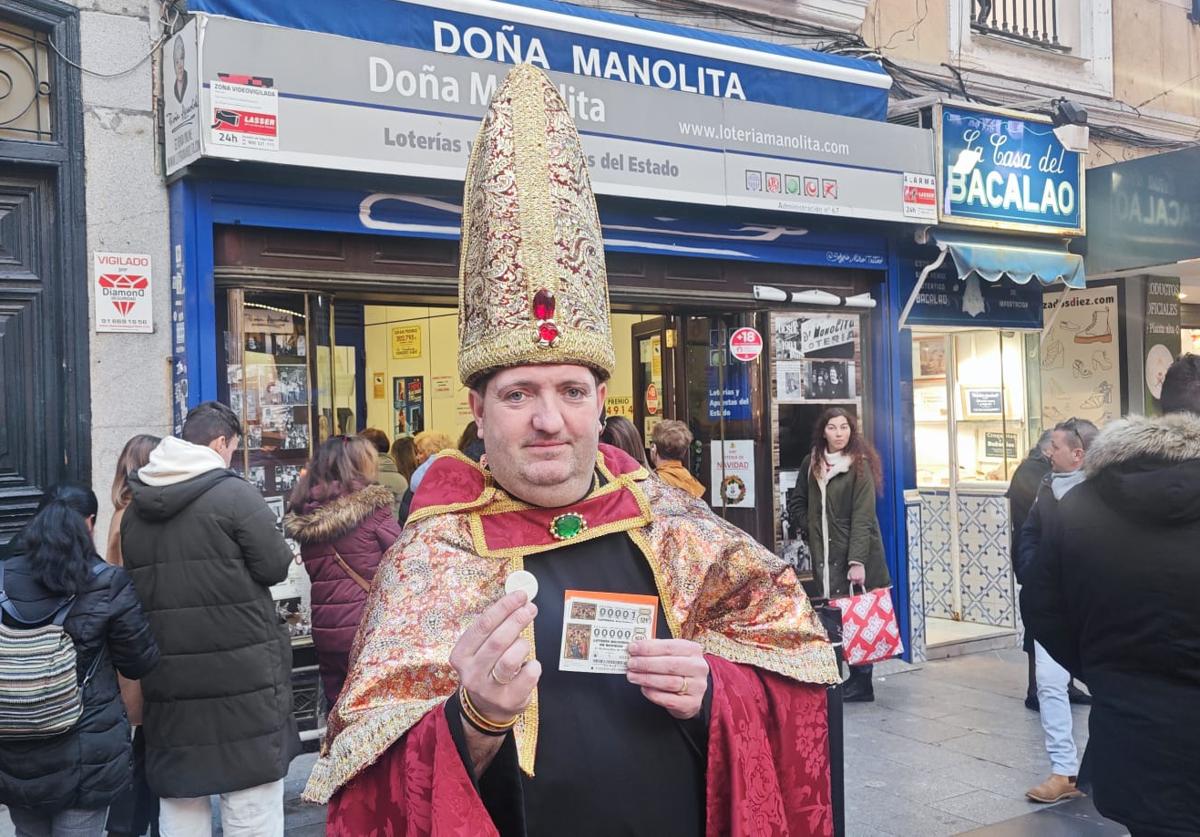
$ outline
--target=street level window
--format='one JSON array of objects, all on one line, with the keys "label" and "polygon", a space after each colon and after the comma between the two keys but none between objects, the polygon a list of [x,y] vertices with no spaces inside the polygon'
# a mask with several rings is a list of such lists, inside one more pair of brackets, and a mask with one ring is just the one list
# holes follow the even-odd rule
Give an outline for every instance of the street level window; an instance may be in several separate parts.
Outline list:
[{"label": "street level window", "polygon": [[0,20],[0,139],[47,142],[54,139],[51,111],[53,88],[50,65],[50,49],[46,34],[5,21]]}]

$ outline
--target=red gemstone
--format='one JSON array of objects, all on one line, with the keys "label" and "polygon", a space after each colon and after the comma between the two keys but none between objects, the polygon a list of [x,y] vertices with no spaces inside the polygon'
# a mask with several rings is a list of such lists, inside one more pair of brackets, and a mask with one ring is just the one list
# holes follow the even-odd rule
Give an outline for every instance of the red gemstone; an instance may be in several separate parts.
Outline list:
[{"label": "red gemstone", "polygon": [[535,318],[539,320],[549,320],[554,316],[555,308],[555,298],[549,291],[542,289],[537,292],[533,301],[533,310]]},{"label": "red gemstone", "polygon": [[538,325],[538,336],[540,341],[545,344],[550,345],[559,337],[559,328],[552,322],[543,322]]}]

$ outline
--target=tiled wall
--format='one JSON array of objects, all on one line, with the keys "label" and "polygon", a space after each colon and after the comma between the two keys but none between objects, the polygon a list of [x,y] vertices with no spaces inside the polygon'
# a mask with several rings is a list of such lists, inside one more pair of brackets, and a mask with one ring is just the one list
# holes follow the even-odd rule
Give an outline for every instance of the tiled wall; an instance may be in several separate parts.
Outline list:
[{"label": "tiled wall", "polygon": [[962,554],[962,574],[963,620],[998,626],[1016,627],[1014,581],[1011,567],[1008,504],[1007,498],[995,495],[969,495],[959,492],[960,549]]},{"label": "tiled wall", "polygon": [[906,525],[908,544],[909,572],[910,632],[909,640],[912,663],[920,663],[926,661],[926,616],[924,582],[925,565],[922,544],[922,503],[920,498],[906,500]]},{"label": "tiled wall", "polygon": [[917,577],[924,579],[924,591],[925,615],[929,617],[952,618],[952,571],[951,554],[952,544],[950,532],[949,497],[948,492],[922,491],[920,495],[922,501],[921,524],[922,553],[925,572]]},{"label": "tiled wall", "polygon": [[[962,616],[963,621],[1006,627],[1019,628],[1015,588],[1009,553],[1008,502],[1002,495],[964,492],[958,492],[959,544],[961,564]],[[921,546],[919,559],[925,570],[920,574],[913,568],[913,577],[924,579],[923,597],[926,617],[952,618],[952,577],[949,493],[945,491],[922,491],[920,518]],[[910,545],[910,563],[914,560]]]}]

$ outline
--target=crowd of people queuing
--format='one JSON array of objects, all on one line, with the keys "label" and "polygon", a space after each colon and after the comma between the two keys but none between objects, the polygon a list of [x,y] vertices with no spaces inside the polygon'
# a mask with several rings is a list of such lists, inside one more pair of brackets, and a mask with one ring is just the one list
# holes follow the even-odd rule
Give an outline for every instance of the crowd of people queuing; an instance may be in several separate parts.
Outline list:
[{"label": "crowd of people queuing", "polygon": [[[194,835],[211,833],[210,797],[218,797],[224,833],[254,836],[283,834],[283,777],[301,746],[292,712],[290,644],[271,603],[270,586],[285,579],[293,556],[259,492],[230,468],[243,434],[238,417],[224,404],[208,401],[190,410],[179,438],[139,434],[128,441],[118,458],[111,496],[114,511],[102,557],[92,537],[100,503],[88,487],[66,483],[50,488],[0,566],[0,599],[4,604],[4,625],[21,628],[50,621],[65,607],[63,630],[73,644],[81,680],[82,713],[68,734],[48,737],[11,737],[0,709],[0,796],[20,835]],[[295,541],[311,582],[312,630],[326,709],[336,702],[372,580],[385,553],[398,539],[414,493],[434,460],[451,448],[477,461],[485,451],[472,421],[455,444],[443,433],[427,431],[390,442],[382,431],[370,427],[355,436],[333,436],[320,444],[289,496],[283,532]],[[691,433],[682,422],[669,422],[656,437],[662,445],[690,446]],[[629,420],[611,418],[607,430],[628,424],[620,445],[645,459],[645,452]]]},{"label": "crowd of people queuing", "polygon": [[[56,622],[73,644],[81,712],[66,732],[46,737],[19,735],[11,700],[0,705],[0,803],[7,805],[19,835],[209,834],[211,796],[217,796],[226,834],[282,835],[284,776],[300,745],[292,710],[291,646],[272,605],[269,587],[283,580],[294,557],[261,495],[229,467],[243,431],[235,414],[221,403],[207,401],[189,412],[180,438],[135,435],[119,455],[111,493],[114,512],[103,557],[92,540],[99,501],[88,487],[65,483],[49,489],[0,568],[4,640]],[[1200,774],[1186,769],[1200,745],[1200,730],[1189,715],[1200,684],[1200,617],[1193,603],[1200,584],[1200,357],[1186,355],[1174,364],[1163,382],[1163,417],[1122,419],[1101,430],[1087,420],[1069,419],[1046,431],[1011,480],[1012,553],[1031,658],[1028,705],[1040,711],[1052,775],[1027,794],[1034,801],[1053,802],[1089,791],[1102,812],[1145,835],[1200,833]],[[473,422],[454,446],[445,434],[427,432],[390,442],[381,430],[332,437],[320,444],[291,493],[284,525],[311,579],[313,638],[327,706],[336,703],[375,572],[402,530],[414,494],[436,459],[452,448],[476,462],[485,454]],[[878,457],[850,412],[834,407],[820,415],[798,484],[787,496],[788,525],[811,546],[820,599],[890,585],[874,504],[883,480]],[[694,436],[683,422],[663,421],[654,429],[647,458],[642,436],[627,418],[602,420],[599,440],[623,450],[667,483],[700,498],[706,489],[686,468]],[[1091,739],[1081,768],[1073,739],[1070,702],[1092,700]],[[871,669],[852,667],[844,700],[873,700]],[[1075,689],[1073,675],[1087,685],[1091,697]]]}]

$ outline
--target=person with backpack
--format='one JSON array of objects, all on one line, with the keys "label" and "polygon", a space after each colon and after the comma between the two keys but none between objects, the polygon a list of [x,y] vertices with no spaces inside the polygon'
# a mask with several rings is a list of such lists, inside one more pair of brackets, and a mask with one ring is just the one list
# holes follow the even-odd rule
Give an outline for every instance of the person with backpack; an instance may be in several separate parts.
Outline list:
[{"label": "person with backpack", "polygon": [[285,520],[285,532],[301,544],[301,555],[311,580],[313,636],[325,698],[330,707],[336,702],[346,675],[351,645],[360,623],[371,581],[384,554],[398,539],[402,529],[392,514],[392,491],[378,482],[376,447],[365,437],[335,436],[323,443],[303,472],[290,498],[290,511]]},{"label": "person with backpack", "polygon": [[219,795],[224,834],[228,837],[282,837],[284,826],[284,776],[301,747],[292,708],[292,641],[278,615],[270,587],[286,579],[294,556],[276,526],[276,517],[257,489],[229,468],[242,436],[241,422],[228,406],[212,401],[198,404],[186,416],[181,438],[165,437],[142,468],[128,480],[133,498],[120,524],[124,565],[142,599],[148,619],[162,649],[163,663],[143,682],[146,771],[150,787],[160,798],[160,831],[166,837],[211,834],[211,795]]},{"label": "person with backpack", "polygon": [[10,558],[0,565],[0,801],[8,806],[18,837],[35,837],[70,834],[85,837],[103,834],[108,805],[130,784],[132,756],[130,731],[115,672],[135,681],[156,667],[160,653],[128,574],[99,557],[92,538],[99,501],[91,490],[74,484],[60,484],[45,491],[35,516],[18,535]]}]

